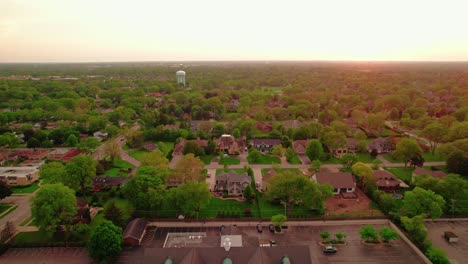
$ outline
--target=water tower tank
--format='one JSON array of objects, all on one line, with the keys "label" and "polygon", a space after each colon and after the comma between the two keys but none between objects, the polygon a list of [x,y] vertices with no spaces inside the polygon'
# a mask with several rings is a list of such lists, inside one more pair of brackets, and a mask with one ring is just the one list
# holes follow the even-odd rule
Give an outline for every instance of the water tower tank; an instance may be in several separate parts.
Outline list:
[{"label": "water tower tank", "polygon": [[185,75],[186,75],[185,71],[180,70],[176,72],[177,82],[179,84],[183,84],[185,87]]}]

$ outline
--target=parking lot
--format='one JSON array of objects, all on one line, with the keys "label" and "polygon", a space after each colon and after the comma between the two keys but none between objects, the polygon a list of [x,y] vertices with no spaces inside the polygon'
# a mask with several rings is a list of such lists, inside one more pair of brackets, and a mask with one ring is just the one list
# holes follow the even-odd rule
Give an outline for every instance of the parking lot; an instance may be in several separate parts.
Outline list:
[{"label": "parking lot", "polygon": [[[443,249],[448,255],[448,257],[452,264],[458,264],[467,263],[466,258],[468,255],[468,221],[440,221],[436,222],[426,222],[426,226],[428,231],[428,237],[432,242],[433,246]],[[448,243],[443,236],[445,231],[450,231],[454,233],[459,237],[459,241],[455,243]]]},{"label": "parking lot", "polygon": [[[219,248],[220,240],[220,235],[242,235],[243,248],[258,248],[261,242],[274,240],[277,245],[277,250],[281,251],[286,248],[300,246],[310,251],[310,260],[291,260],[295,263],[396,263],[408,263],[415,264],[423,262],[409,246],[401,239],[394,241],[387,245],[381,244],[373,245],[369,245],[362,243],[359,233],[360,225],[323,226],[289,226],[287,230],[282,234],[276,234],[272,233],[268,230],[268,226],[263,225],[263,232],[259,233],[254,226],[238,226],[226,224],[222,232],[219,227],[172,227],[158,228],[152,242],[144,249],[127,250],[124,254],[126,260],[144,259],[144,255],[148,255],[151,249],[162,248],[165,242],[168,233],[193,232],[200,232],[207,235],[202,238],[200,243],[187,244],[187,247],[210,248]],[[338,252],[334,254],[326,255],[322,252],[323,248],[319,243],[321,239],[319,235],[323,231],[328,231],[333,236],[338,232],[344,232],[346,235],[346,245],[337,245]],[[385,225],[374,225],[377,230]],[[166,250],[175,250],[173,247]],[[182,244],[177,247],[184,247]]]},{"label": "parking lot", "polygon": [[40,264],[44,263],[51,264],[59,264],[66,263],[75,264],[92,263],[92,259],[88,255],[86,248],[76,248],[72,247],[68,248],[58,247],[57,248],[51,247],[45,247],[41,248],[11,248],[2,255],[0,257],[0,263],[23,264],[30,264],[28,263]]}]

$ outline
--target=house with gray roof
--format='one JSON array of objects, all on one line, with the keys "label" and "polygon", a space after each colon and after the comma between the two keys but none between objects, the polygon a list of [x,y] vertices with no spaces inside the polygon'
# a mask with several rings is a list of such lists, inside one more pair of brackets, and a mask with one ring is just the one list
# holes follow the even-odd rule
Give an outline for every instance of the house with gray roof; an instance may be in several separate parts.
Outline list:
[{"label": "house with gray roof", "polygon": [[242,173],[238,173],[234,171],[228,172],[223,172],[215,176],[215,186],[214,190],[218,192],[222,192],[227,191],[229,196],[238,196],[242,195],[244,190],[247,186],[251,184],[251,178],[246,172]]}]

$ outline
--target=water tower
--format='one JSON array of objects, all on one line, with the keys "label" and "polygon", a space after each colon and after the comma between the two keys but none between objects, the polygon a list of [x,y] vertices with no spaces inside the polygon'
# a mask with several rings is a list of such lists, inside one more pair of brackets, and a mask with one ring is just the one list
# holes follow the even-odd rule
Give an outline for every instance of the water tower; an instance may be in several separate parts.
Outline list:
[{"label": "water tower", "polygon": [[180,70],[176,72],[177,82],[179,84],[183,84],[185,87],[185,75],[186,75],[185,71]]}]

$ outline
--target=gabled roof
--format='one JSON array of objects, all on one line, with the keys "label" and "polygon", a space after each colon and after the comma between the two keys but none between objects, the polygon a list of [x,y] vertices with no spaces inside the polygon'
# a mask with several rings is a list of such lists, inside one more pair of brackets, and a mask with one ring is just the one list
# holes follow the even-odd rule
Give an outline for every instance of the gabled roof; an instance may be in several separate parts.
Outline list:
[{"label": "gabled roof", "polygon": [[216,180],[224,180],[228,182],[237,182],[241,183],[246,182],[251,183],[251,178],[246,172],[242,173],[238,173],[234,171],[229,171],[231,172],[223,172],[215,176]]},{"label": "gabled roof", "polygon": [[136,218],[129,222],[123,233],[123,238],[133,238],[137,240],[140,240],[146,228],[148,222],[146,219],[142,218]]},{"label": "gabled roof", "polygon": [[379,187],[396,187],[400,185],[400,181],[391,173],[387,171],[383,170],[376,170],[373,172],[373,176],[377,178],[376,185]]},{"label": "gabled roof", "polygon": [[296,140],[292,142],[292,147],[295,152],[299,154],[304,154],[308,143],[311,141],[309,140]]},{"label": "gabled roof", "polygon": [[281,144],[281,140],[277,139],[253,139],[253,145],[263,145],[261,144],[270,145],[279,145]]},{"label": "gabled roof", "polygon": [[314,175],[316,175],[316,179],[318,183],[323,184],[327,183],[329,184],[334,188],[355,188],[356,186],[356,182],[355,178],[351,173],[347,172],[318,172]]}]

